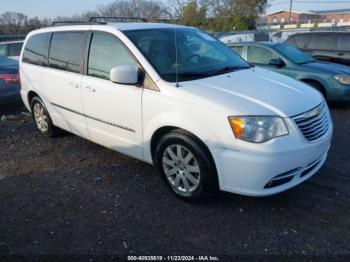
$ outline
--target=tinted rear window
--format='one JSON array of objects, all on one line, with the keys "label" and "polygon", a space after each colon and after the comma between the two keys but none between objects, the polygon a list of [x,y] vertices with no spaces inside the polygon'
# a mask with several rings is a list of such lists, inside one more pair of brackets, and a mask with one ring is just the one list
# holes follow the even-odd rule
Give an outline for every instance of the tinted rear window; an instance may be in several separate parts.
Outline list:
[{"label": "tinted rear window", "polygon": [[61,32],[53,34],[50,49],[49,62],[49,66],[53,68],[64,70],[76,73],[80,72],[82,61],[82,57],[86,34],[83,32]]},{"label": "tinted rear window", "polygon": [[24,50],[23,55],[22,61],[25,62],[32,64],[46,66],[47,64],[48,47],[48,43],[50,35],[50,33],[41,33],[43,34],[32,35],[27,42]]},{"label": "tinted rear window", "polygon": [[336,38],[334,34],[317,34],[313,36],[312,35],[308,49],[317,50],[328,50],[333,51],[336,47]]},{"label": "tinted rear window", "polygon": [[309,42],[309,36],[307,35],[295,35],[297,36],[293,36],[292,38],[294,41],[294,45],[298,48],[302,49],[306,48]]},{"label": "tinted rear window", "polygon": [[19,56],[22,48],[22,45],[24,44],[20,43],[13,43],[15,44],[10,44],[8,48],[8,56]]},{"label": "tinted rear window", "polygon": [[346,51],[350,51],[350,35],[339,35],[337,38],[337,50]]}]

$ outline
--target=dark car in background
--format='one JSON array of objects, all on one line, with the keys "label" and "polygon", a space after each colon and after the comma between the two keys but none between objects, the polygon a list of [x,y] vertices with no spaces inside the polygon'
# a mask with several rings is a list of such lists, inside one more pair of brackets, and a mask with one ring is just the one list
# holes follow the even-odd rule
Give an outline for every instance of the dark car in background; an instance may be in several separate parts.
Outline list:
[{"label": "dark car in background", "polygon": [[18,60],[18,58],[20,55],[23,44],[23,41],[12,41],[10,42],[0,42],[0,56],[4,56],[10,58],[12,58]]},{"label": "dark car in background", "polygon": [[19,67],[17,60],[7,58],[7,57],[0,57],[0,107],[1,111],[15,111],[23,106],[20,95]]},{"label": "dark car in background", "polygon": [[246,60],[250,63],[291,77],[304,82],[319,90],[325,97],[329,101],[350,101],[350,67],[342,65],[316,60],[309,55],[289,45],[282,43],[260,42],[237,43],[228,45],[242,56]]},{"label": "dark car in background", "polygon": [[285,42],[285,43],[293,46],[309,54],[314,58],[319,60],[323,60],[346,65],[350,65],[350,32],[309,32],[305,33],[295,34],[289,37]]}]

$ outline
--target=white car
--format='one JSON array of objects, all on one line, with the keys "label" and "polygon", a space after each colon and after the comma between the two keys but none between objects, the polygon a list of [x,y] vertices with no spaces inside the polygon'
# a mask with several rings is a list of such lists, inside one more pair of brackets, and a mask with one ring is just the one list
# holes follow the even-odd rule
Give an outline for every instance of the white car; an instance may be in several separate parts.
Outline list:
[{"label": "white car", "polygon": [[332,122],[328,108],[321,94],[305,84],[288,77],[250,65],[228,47],[198,29],[175,25],[151,23],[128,23],[57,26],[33,31],[26,38],[20,61],[21,95],[24,103],[32,113],[39,132],[53,137],[60,128],[109,148],[157,166],[172,190],[181,198],[191,200],[206,198],[217,189],[250,196],[266,196],[284,191],[308,179],[318,171],[326,160],[332,137]]}]

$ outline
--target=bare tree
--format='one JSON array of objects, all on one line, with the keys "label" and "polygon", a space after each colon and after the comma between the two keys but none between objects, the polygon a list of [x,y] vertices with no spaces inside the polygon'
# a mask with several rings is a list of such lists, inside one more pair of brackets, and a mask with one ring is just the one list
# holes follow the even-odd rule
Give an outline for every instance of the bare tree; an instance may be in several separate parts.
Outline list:
[{"label": "bare tree", "polygon": [[189,0],[169,0],[168,3],[168,8],[171,9],[167,11],[173,15],[170,15],[174,18],[178,18],[183,17],[184,8],[189,4]]},{"label": "bare tree", "polygon": [[108,5],[99,7],[98,10],[99,14],[103,16],[117,16],[126,17],[141,18],[145,18],[149,20],[152,20],[164,17],[168,17],[169,15],[165,6],[162,2],[154,0],[120,0]]},{"label": "bare tree", "polygon": [[27,16],[21,13],[11,12],[6,12],[2,14],[0,18],[0,23],[4,25],[8,28],[10,34],[20,34],[21,30],[21,28],[24,24],[27,19]]}]

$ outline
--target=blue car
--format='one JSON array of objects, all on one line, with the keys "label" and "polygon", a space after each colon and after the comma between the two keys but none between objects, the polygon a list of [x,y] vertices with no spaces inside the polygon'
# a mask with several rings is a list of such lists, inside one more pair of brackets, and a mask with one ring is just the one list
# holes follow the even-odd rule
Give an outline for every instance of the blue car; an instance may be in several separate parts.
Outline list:
[{"label": "blue car", "polygon": [[5,109],[11,109],[14,105],[17,106],[21,103],[20,91],[19,70],[18,61],[13,59],[8,59],[10,58],[0,56],[0,108]]},{"label": "blue car", "polygon": [[239,53],[242,57],[250,63],[291,77],[304,82],[310,85],[320,91],[328,101],[350,101],[350,67],[338,64],[320,61],[316,60],[307,54],[289,45],[281,43],[259,42],[246,42],[244,43],[233,43],[229,45],[233,50]]}]

